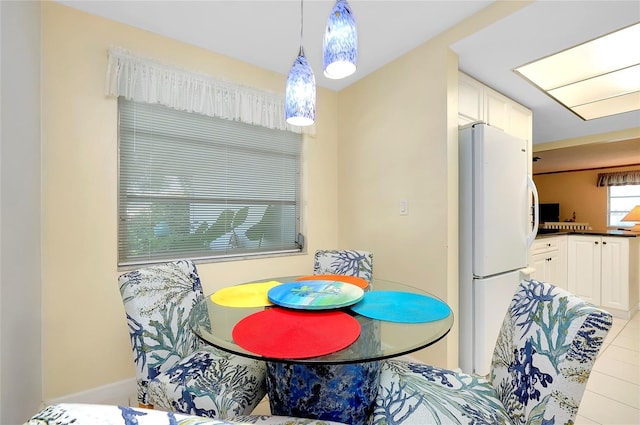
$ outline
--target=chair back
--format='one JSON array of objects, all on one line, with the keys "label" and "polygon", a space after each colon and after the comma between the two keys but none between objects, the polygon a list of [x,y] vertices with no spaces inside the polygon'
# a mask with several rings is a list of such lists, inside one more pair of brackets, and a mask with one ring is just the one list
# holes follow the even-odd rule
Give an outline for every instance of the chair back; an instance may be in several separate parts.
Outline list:
[{"label": "chair back", "polygon": [[520,283],[511,303],[500,332],[492,360],[490,381],[514,423],[568,423],[574,420],[592,368],[599,350],[612,324],[612,315],[582,300],[566,291],[547,283],[531,280]]},{"label": "chair back", "polygon": [[188,323],[189,314],[195,304],[204,298],[201,283],[194,263],[188,259],[164,264],[155,265],[122,274],[119,278],[119,286],[126,314],[134,356],[139,390],[143,394],[138,394],[140,402],[148,405],[146,390],[148,381],[171,367],[177,362],[200,347],[202,343],[192,331]]},{"label": "chair back", "polygon": [[315,252],[314,263],[314,274],[339,274],[359,277],[364,279],[371,285],[372,278],[373,257],[371,253],[365,251],[351,250],[319,250]]}]

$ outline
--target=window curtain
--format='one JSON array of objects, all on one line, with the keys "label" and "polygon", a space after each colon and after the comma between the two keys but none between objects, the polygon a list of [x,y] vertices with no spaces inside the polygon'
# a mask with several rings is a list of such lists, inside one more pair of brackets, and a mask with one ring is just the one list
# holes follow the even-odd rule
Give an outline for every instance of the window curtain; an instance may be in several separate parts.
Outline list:
[{"label": "window curtain", "polygon": [[271,93],[239,85],[194,72],[189,71],[154,60],[137,56],[122,48],[113,47],[108,50],[108,66],[106,80],[106,95],[115,97],[122,96],[128,100],[153,104],[159,104],[179,110],[257,125],[271,129],[291,131],[297,133],[313,133],[314,126],[304,128],[288,125],[285,120],[285,107],[284,94]]},{"label": "window curtain", "polygon": [[640,185],[640,170],[631,170],[633,171],[628,171],[609,173],[599,173],[597,185],[598,187],[613,186]]}]

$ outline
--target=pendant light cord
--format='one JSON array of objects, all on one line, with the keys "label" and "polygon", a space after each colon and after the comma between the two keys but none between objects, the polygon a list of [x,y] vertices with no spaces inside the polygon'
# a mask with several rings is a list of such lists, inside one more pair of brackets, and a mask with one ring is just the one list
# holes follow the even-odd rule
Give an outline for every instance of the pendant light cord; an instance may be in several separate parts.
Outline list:
[{"label": "pendant light cord", "polygon": [[300,56],[304,55],[303,46],[303,0],[301,0],[301,9],[300,7],[301,14],[300,12],[301,16],[300,23],[301,21],[300,30]]}]

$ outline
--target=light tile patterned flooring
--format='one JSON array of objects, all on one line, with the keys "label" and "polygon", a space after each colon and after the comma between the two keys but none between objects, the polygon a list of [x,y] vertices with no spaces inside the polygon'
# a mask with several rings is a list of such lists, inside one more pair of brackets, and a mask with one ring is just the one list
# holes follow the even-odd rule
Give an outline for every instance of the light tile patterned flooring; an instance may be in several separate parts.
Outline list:
[{"label": "light tile patterned flooring", "polygon": [[271,414],[268,396],[265,396],[251,414],[255,415],[269,415]]},{"label": "light tile patterned flooring", "polygon": [[[624,320],[616,318],[597,359],[588,382],[587,389],[583,397],[575,424],[580,425],[594,424],[609,425],[640,425],[640,312],[637,312],[631,320]],[[256,409],[253,414],[269,414],[270,408],[266,397]]]},{"label": "light tile patterned flooring", "polygon": [[576,425],[596,424],[609,425],[635,425],[640,424],[640,311],[629,320],[615,318],[611,329],[598,356],[588,382],[586,391],[581,402],[576,421]]}]

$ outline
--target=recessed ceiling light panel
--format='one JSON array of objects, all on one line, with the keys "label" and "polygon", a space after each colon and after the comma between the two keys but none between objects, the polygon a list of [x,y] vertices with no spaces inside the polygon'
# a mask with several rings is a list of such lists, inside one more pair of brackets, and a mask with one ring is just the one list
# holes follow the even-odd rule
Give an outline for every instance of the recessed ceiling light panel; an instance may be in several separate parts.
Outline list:
[{"label": "recessed ceiling light panel", "polygon": [[554,89],[548,90],[549,94],[559,101],[568,106],[573,107],[605,99],[640,91],[640,65],[630,67],[573,83]]},{"label": "recessed ceiling light panel", "polygon": [[514,71],[526,79],[584,120],[592,119],[640,109],[640,50],[639,46],[640,34],[640,22],[625,28],[514,69]]},{"label": "recessed ceiling light panel", "polygon": [[629,94],[583,105],[577,106],[573,109],[576,114],[586,120],[588,120],[621,113],[629,112],[640,109],[640,92],[637,92]]}]

